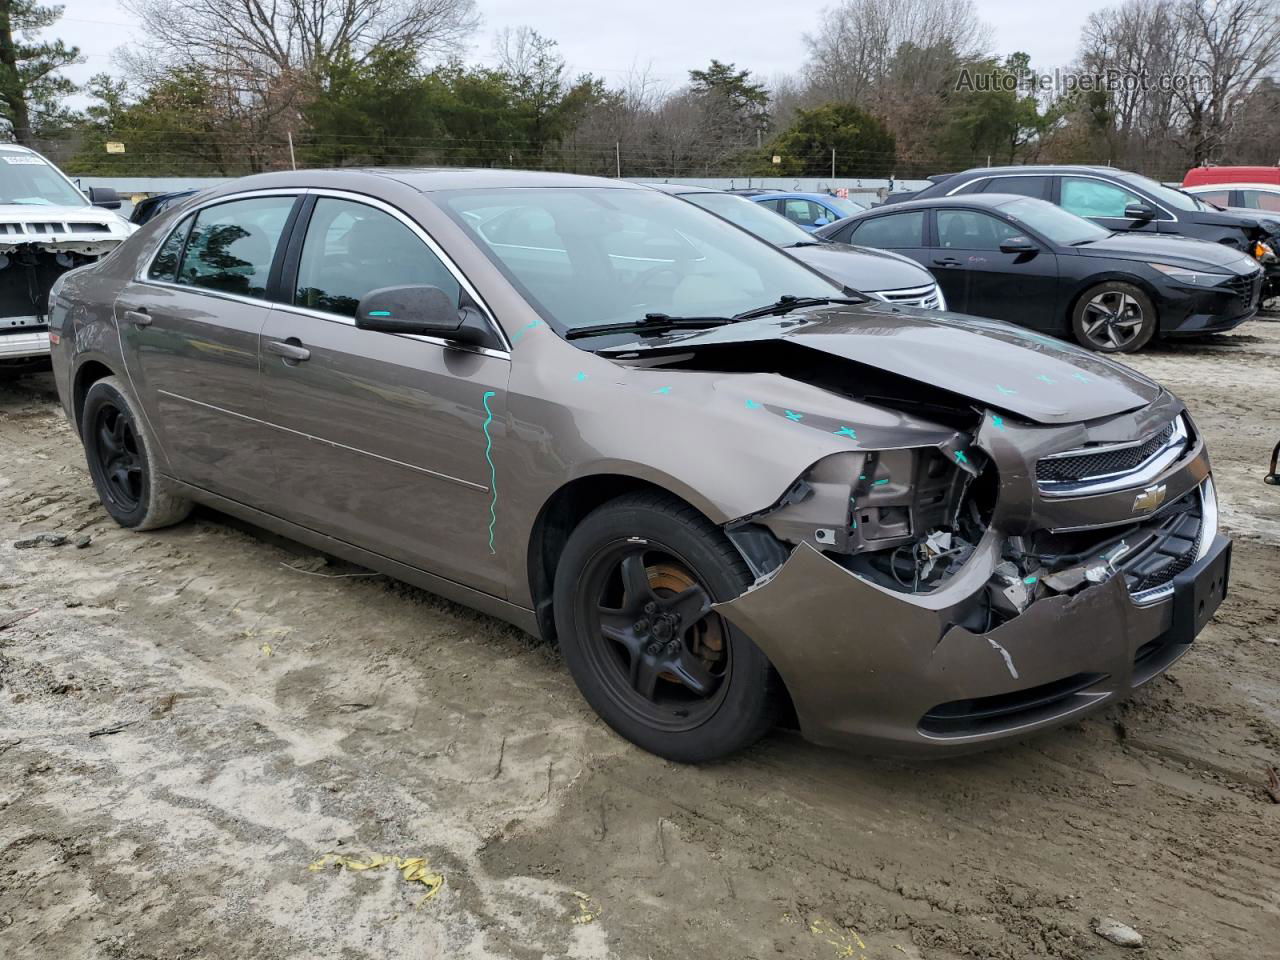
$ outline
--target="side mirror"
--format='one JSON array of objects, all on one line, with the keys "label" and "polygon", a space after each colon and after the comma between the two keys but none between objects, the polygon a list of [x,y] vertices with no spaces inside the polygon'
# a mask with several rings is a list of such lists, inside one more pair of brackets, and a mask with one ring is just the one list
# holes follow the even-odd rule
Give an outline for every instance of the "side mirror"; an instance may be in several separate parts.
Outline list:
[{"label": "side mirror", "polygon": [[1035,242],[1024,236],[1015,236],[1006,239],[1000,244],[999,249],[1002,253],[1011,254],[1022,254],[1035,253],[1039,252],[1039,247]]},{"label": "side mirror", "polygon": [[457,305],[441,288],[427,285],[411,285],[379,288],[368,292],[359,301],[355,320],[357,328],[388,333],[433,336],[456,340],[466,318]]},{"label": "side mirror", "polygon": [[1151,220],[1156,216],[1156,212],[1149,204],[1138,202],[1127,204],[1124,211],[1124,217],[1131,219],[1141,221]]},{"label": "side mirror", "polygon": [[89,187],[86,193],[92,205],[109,209],[119,209],[122,204],[119,196],[115,188],[105,187]]},{"label": "side mirror", "polygon": [[816,227],[820,227],[825,226],[832,222],[829,218],[825,217],[819,217],[813,221],[812,226]]}]

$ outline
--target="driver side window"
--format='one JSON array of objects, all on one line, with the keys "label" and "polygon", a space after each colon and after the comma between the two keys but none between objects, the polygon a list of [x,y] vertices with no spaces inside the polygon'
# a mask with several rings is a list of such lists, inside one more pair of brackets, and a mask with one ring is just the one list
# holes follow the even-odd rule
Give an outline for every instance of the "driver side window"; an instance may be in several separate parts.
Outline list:
[{"label": "driver side window", "polygon": [[293,302],[298,306],[353,318],[360,299],[371,290],[392,286],[429,285],[441,288],[456,304],[460,296],[460,285],[440,259],[399,219],[364,203],[322,196],[315,204],[304,239]]}]

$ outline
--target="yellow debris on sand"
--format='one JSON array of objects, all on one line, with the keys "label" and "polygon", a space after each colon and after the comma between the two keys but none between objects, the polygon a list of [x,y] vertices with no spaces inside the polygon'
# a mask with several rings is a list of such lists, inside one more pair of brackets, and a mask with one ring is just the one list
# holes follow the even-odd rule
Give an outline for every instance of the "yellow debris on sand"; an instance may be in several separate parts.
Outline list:
[{"label": "yellow debris on sand", "polygon": [[428,889],[426,893],[419,901],[418,905],[435,898],[444,882],[444,876],[429,870],[428,860],[424,857],[404,858],[375,854],[362,859],[335,853],[326,853],[307,867],[311,871],[319,871],[331,867],[358,872],[373,870],[392,864],[406,883],[420,884]]}]

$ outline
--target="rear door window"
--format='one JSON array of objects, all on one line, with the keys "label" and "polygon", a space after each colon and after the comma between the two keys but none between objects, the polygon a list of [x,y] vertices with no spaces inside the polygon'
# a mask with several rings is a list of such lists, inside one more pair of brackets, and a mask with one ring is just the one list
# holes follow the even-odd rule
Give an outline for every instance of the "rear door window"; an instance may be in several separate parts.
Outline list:
[{"label": "rear door window", "polygon": [[1049,177],[1025,175],[1023,176],[1006,176],[990,178],[986,183],[983,193],[1015,194],[1047,200]]},{"label": "rear door window", "polygon": [[924,246],[924,211],[912,211],[869,219],[858,224],[848,242],[871,247],[890,249],[917,248]]},{"label": "rear door window", "polygon": [[293,301],[296,306],[354,318],[360,298],[372,290],[393,286],[430,285],[442,289],[455,304],[459,301],[461,286],[445,265],[415,232],[397,218],[370,205],[338,198],[322,197],[317,200],[304,237]]},{"label": "rear door window", "polygon": [[1251,209],[1256,209],[1273,212],[1280,212],[1280,193],[1257,190],[1242,190],[1242,197],[1244,206]]},{"label": "rear door window", "polygon": [[250,198],[213,205],[197,212],[177,276],[177,283],[221,292],[265,299],[269,275],[279,241],[295,199],[289,195]]}]

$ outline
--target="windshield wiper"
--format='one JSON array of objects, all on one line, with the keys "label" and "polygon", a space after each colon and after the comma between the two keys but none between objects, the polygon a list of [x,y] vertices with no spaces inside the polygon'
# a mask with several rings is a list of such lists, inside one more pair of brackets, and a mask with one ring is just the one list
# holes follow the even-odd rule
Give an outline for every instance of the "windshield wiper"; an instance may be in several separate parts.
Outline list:
[{"label": "windshield wiper", "polygon": [[837,303],[842,304],[856,304],[866,302],[866,298],[858,297],[800,297],[793,295],[783,295],[774,303],[737,314],[733,319],[738,320],[750,319],[772,315],[780,315],[799,308]]},{"label": "windshield wiper", "polygon": [[674,316],[661,313],[649,313],[639,320],[585,326],[570,330],[565,334],[565,338],[570,340],[593,336],[633,332],[659,333],[677,329],[703,329],[733,323],[737,318],[718,316],[688,317]]}]

